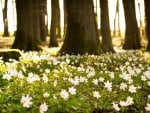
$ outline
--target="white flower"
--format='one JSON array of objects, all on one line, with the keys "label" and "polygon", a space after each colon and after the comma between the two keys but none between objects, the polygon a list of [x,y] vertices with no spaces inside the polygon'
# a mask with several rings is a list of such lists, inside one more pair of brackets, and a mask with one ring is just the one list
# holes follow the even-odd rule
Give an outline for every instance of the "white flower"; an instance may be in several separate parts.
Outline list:
[{"label": "white flower", "polygon": [[150,71],[146,71],[142,74],[145,74],[143,75],[147,77],[146,78],[150,80],[150,76],[148,75],[150,75]]},{"label": "white flower", "polygon": [[106,82],[104,82],[105,87],[104,85],[104,87],[108,89],[108,91],[112,91],[112,83],[108,81]]},{"label": "white flower", "polygon": [[98,79],[93,79],[93,81],[92,81],[94,85],[98,85]]},{"label": "white flower", "polygon": [[77,76],[75,76],[74,81],[74,85],[78,85],[80,81],[79,77]]},{"label": "white flower", "polygon": [[55,88],[58,83],[57,80],[54,80],[54,86]]},{"label": "white flower", "polygon": [[135,71],[131,68],[133,67],[129,66],[127,67],[129,74],[134,75],[135,73]]},{"label": "white flower", "polygon": [[87,79],[84,77],[80,76],[79,79],[79,80],[81,83],[86,82],[87,82]]},{"label": "white flower", "polygon": [[118,105],[119,104],[113,103],[111,104],[113,104],[113,108],[117,111],[120,111],[120,109]]},{"label": "white flower", "polygon": [[150,99],[150,95],[148,95],[148,99]]},{"label": "white flower", "polygon": [[47,98],[51,95],[47,92],[45,92],[43,95],[43,97]]},{"label": "white flower", "polygon": [[124,64],[128,66],[128,65],[131,63],[127,62]]},{"label": "white flower", "polygon": [[135,104],[134,103],[133,98],[129,96],[128,96],[126,101],[128,104],[129,105]]},{"label": "white flower", "polygon": [[12,77],[9,73],[5,73],[3,76],[3,79],[5,79],[9,81],[13,78]]},{"label": "white flower", "polygon": [[131,79],[131,75],[126,73],[124,73],[121,75],[119,76],[125,80],[130,81]]},{"label": "white flower", "polygon": [[17,76],[19,79],[23,79],[24,77],[24,76],[21,71],[19,72],[18,72]]},{"label": "white flower", "polygon": [[48,107],[46,103],[42,103],[44,104],[41,104],[39,109],[40,113],[43,113],[47,111],[48,109]]},{"label": "white flower", "polygon": [[150,112],[150,103],[147,103],[147,106],[145,108],[146,111]]},{"label": "white flower", "polygon": [[99,77],[99,81],[102,82],[104,82],[104,78],[103,77]]},{"label": "white flower", "polygon": [[53,99],[57,100],[55,99],[57,99],[56,95],[53,95]]},{"label": "white flower", "polygon": [[13,78],[11,77],[17,77],[21,79],[24,77],[25,76],[23,76],[21,71],[19,72],[15,69],[8,69],[4,75],[3,74],[3,79],[5,79],[9,81]]},{"label": "white flower", "polygon": [[53,61],[53,65],[57,65],[59,63],[55,58]]},{"label": "white flower", "polygon": [[142,81],[146,81],[146,79],[147,81],[146,76],[142,75],[141,78]]},{"label": "white flower", "polygon": [[138,68],[135,69],[135,70],[137,74],[140,74],[141,72],[142,71]]},{"label": "white flower", "polygon": [[39,81],[40,79],[38,75],[31,73],[29,73],[27,79],[28,84],[29,83],[33,83],[35,81]]},{"label": "white flower", "polygon": [[29,108],[32,104],[31,99],[32,101],[32,97],[29,96],[29,94],[25,95],[27,96],[22,96],[21,101],[21,105],[22,103],[23,107]]},{"label": "white flower", "polygon": [[42,80],[45,82],[43,83],[48,83],[49,80],[47,76],[44,74],[42,78]]},{"label": "white flower", "polygon": [[111,79],[114,79],[114,72],[110,72],[110,74],[109,75]]},{"label": "white flower", "polygon": [[129,92],[132,93],[136,93],[137,91],[136,92],[136,87],[134,85],[130,85],[132,86],[129,86]]},{"label": "white flower", "polygon": [[76,93],[76,89],[74,87],[70,87],[69,89],[69,93],[73,95],[77,94]]},{"label": "white flower", "polygon": [[45,73],[48,73],[46,74],[50,73],[50,69],[45,69]]},{"label": "white flower", "polygon": [[97,98],[97,99],[101,97],[98,91],[94,91],[93,93],[93,97]]},{"label": "white flower", "polygon": [[95,71],[90,71],[87,75],[88,79],[89,78],[95,75]]},{"label": "white flower", "polygon": [[126,83],[121,83],[120,85],[120,89],[123,90],[125,90],[127,87]]},{"label": "white flower", "polygon": [[60,93],[60,96],[65,100],[67,100],[69,97],[69,93],[65,90],[62,89]]},{"label": "white flower", "polygon": [[70,59],[66,59],[66,63],[69,64],[70,63]]},{"label": "white flower", "polygon": [[123,108],[124,107],[128,106],[128,103],[125,101],[120,101],[119,105],[120,104]]}]

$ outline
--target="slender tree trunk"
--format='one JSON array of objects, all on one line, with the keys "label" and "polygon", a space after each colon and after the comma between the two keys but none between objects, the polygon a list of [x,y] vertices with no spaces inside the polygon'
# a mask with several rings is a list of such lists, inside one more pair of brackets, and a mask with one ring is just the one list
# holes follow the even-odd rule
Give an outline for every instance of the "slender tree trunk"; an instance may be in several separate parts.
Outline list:
[{"label": "slender tree trunk", "polygon": [[147,40],[148,38],[147,51],[149,51],[150,53],[150,0],[144,0],[145,4],[145,12],[146,26],[145,30],[146,29]]},{"label": "slender tree trunk", "polygon": [[85,53],[92,54],[99,54],[101,53],[100,44],[98,36],[98,30],[96,25],[96,21],[94,15],[94,9],[92,0],[66,0],[67,12],[68,13],[67,20],[67,27],[66,36],[64,42],[64,43],[61,49],[60,54],[87,54]]},{"label": "slender tree trunk", "polygon": [[5,0],[3,11],[3,16],[4,30],[3,37],[8,37],[9,36],[8,25],[7,11],[7,8],[8,0]]},{"label": "slender tree trunk", "polygon": [[138,3],[139,14],[140,20],[140,29],[139,27],[140,31],[140,34],[144,36],[145,34],[145,33],[142,23],[142,18],[141,5],[139,1]]},{"label": "slender tree trunk", "polygon": [[51,15],[51,20],[50,35],[50,40],[49,47],[57,47],[58,46],[57,39],[57,29],[58,25],[57,27],[58,21],[58,8],[57,10],[59,3],[59,1],[57,0],[51,0],[51,13],[52,17]]},{"label": "slender tree trunk", "polygon": [[[120,9],[119,9],[119,0],[116,1],[117,3],[116,3],[116,12],[115,12],[115,19],[114,19],[114,32],[113,32],[113,36],[117,36],[118,35],[118,36],[121,36],[121,31],[120,31]],[[118,31],[116,30],[116,21],[118,21]],[[118,15],[118,18],[117,18],[117,15]],[[117,32],[117,35],[116,35]],[[117,19],[118,19],[118,20]]]},{"label": "slender tree trunk", "polygon": [[45,21],[45,17],[47,10],[47,4],[46,0],[40,0],[40,15],[39,13],[40,19],[40,33],[41,37],[40,35],[42,41],[46,41],[47,31],[47,27],[46,23],[48,22]]},{"label": "slender tree trunk", "polygon": [[56,27],[57,32],[56,30],[57,38],[61,38],[61,32],[60,19],[60,13],[59,0],[56,0],[56,2],[57,2],[55,6],[57,8],[54,10],[58,11],[56,12],[57,18],[55,19],[57,19],[56,23],[57,29]]},{"label": "slender tree trunk", "polygon": [[103,52],[115,52],[113,48],[112,41],[111,33],[110,28],[109,20],[108,5],[108,0],[100,0],[101,14],[101,26],[102,40],[102,48]]},{"label": "slender tree trunk", "polygon": [[117,1],[118,9],[118,36],[120,36],[121,38],[121,36],[120,23],[120,11],[119,4],[119,0]]},{"label": "slender tree trunk", "polygon": [[125,37],[125,42],[123,48],[124,49],[128,50],[131,49],[135,49],[133,50],[137,49],[140,49],[141,47],[140,40],[140,36],[137,22],[136,18],[135,5],[135,0],[123,0],[123,4],[125,17],[126,28]]},{"label": "slender tree trunk", "polygon": [[66,0],[63,0],[64,8],[64,27],[63,31],[64,29],[63,36],[64,38],[66,34],[67,24],[67,13]]}]

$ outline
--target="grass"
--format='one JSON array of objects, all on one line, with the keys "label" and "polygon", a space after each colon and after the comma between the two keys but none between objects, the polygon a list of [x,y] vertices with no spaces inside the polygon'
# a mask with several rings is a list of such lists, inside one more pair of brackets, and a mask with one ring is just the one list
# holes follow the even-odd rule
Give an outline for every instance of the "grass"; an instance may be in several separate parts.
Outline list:
[{"label": "grass", "polygon": [[14,60],[10,59],[8,63],[0,60],[0,112],[5,113],[35,113],[39,112],[42,113],[46,112],[51,113],[92,113],[96,112],[115,113],[127,113],[131,112],[136,113],[149,113],[150,109],[150,89],[149,91],[150,83],[150,57],[149,53],[143,53],[140,51],[126,51],[113,54],[103,54],[99,56],[91,55],[72,55],[56,56],[58,57],[53,56],[56,52],[43,51],[39,52],[26,52],[21,56],[19,61]]}]

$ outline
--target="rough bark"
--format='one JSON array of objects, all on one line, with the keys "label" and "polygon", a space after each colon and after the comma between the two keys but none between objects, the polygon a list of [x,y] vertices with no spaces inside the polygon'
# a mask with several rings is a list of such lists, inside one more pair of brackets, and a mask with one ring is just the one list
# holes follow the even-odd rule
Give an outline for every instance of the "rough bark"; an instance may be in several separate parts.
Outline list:
[{"label": "rough bark", "polygon": [[58,13],[59,1],[57,0],[51,0],[51,20],[50,35],[50,40],[49,47],[57,47],[58,46],[57,39],[57,29],[58,25],[57,27],[58,21]]},{"label": "rough bark", "polygon": [[66,35],[63,46],[62,47],[60,51],[60,54],[81,54],[87,54],[85,53],[92,54],[99,54],[101,53],[100,44],[98,36],[98,30],[96,25],[96,21],[94,15],[94,11],[93,4],[92,0],[66,0],[67,14],[68,12],[67,21],[67,28]]},{"label": "rough bark", "polygon": [[8,0],[5,0],[3,11],[3,16],[4,30],[3,37],[8,37],[9,36],[8,25],[7,11],[7,8]]},{"label": "rough bark", "polygon": [[125,42],[123,48],[124,49],[128,50],[133,49],[133,50],[138,49],[142,48],[141,47],[140,40],[140,36],[137,22],[136,18],[135,5],[135,0],[123,0],[123,4],[125,17],[126,28],[125,35]]},{"label": "rough bark", "polygon": [[102,42],[102,48],[103,52],[115,52],[113,48],[112,41],[111,33],[110,28],[109,18],[108,5],[108,0],[100,0],[101,14],[101,28]]},{"label": "rough bark", "polygon": [[16,0],[17,17],[17,29],[14,44],[13,42],[12,48],[15,48],[20,49],[26,51],[39,50],[38,45],[36,42],[34,30],[33,17],[33,0]]},{"label": "rough bark", "polygon": [[17,19],[17,31],[15,33],[15,38],[14,42],[12,46],[12,48],[15,48],[24,50],[24,48],[25,50],[24,45],[26,45],[26,38],[25,34],[26,30],[25,19],[27,19],[23,17],[25,17],[25,11],[26,13],[25,8],[27,6],[21,4],[26,4],[26,1],[25,3],[26,0],[21,0],[23,1],[19,0],[16,0],[16,5]]},{"label": "rough bark", "polygon": [[40,15],[39,13],[40,19],[40,36],[42,41],[46,41],[47,31],[47,26],[45,20],[45,16],[47,12],[47,4],[46,0],[39,0],[40,2]]},{"label": "rough bark", "polygon": [[145,14],[146,26],[145,30],[146,28],[147,41],[148,39],[147,49],[146,50],[150,52],[150,0],[144,0],[145,6]]},{"label": "rough bark", "polygon": [[34,3],[33,10],[33,19],[34,19],[33,23],[34,33],[35,40],[38,44],[39,43],[41,42],[41,38],[40,35],[41,37],[40,32],[40,21],[39,10],[40,12],[39,6],[39,2],[40,4],[39,0],[33,0],[33,5]]}]

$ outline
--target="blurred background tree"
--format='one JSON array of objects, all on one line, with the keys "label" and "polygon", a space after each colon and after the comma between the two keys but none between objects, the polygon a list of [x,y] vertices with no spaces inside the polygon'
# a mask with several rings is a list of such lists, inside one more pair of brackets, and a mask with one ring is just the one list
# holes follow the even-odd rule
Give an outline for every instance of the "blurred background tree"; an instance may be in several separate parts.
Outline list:
[{"label": "blurred background tree", "polygon": [[[44,45],[44,46],[53,47],[58,45],[60,46],[64,43],[61,50],[64,50],[66,41],[68,38],[74,43],[67,43],[67,45],[72,52],[73,53],[79,53],[73,51],[78,48],[80,52],[84,54],[83,49],[87,51],[85,52],[91,53],[95,51],[95,47],[93,41],[95,39],[97,40],[98,48],[104,52],[114,52],[116,48],[114,50],[114,45],[116,44],[113,40],[118,38],[122,40],[121,45],[124,49],[140,49],[144,47],[149,52],[149,35],[148,33],[149,29],[148,25],[149,21],[148,3],[150,3],[145,0],[100,0],[94,0],[90,1],[90,5],[85,6],[81,4],[77,4],[80,6],[69,5],[70,10],[67,11],[68,7],[66,4],[67,0],[35,0],[27,1],[29,0],[23,1],[15,0],[1,0],[1,17],[4,22],[0,21],[4,27],[0,26],[0,30],[4,36],[9,36],[13,37],[12,32],[13,31],[15,35],[14,40],[12,44],[12,48],[16,48],[27,51],[34,50],[40,50],[39,46],[40,47]],[[75,6],[76,14],[76,18],[68,17],[69,13]],[[91,39],[89,38],[88,39],[84,38],[78,37],[79,32],[84,32],[85,37],[89,37],[88,35],[90,34]],[[76,27],[70,25],[74,22],[75,18],[82,25],[76,25]],[[90,24],[88,20],[93,20],[94,17],[96,21],[91,23],[90,28],[86,28],[86,26]],[[69,31],[75,31],[71,34],[75,36],[70,35]],[[82,30],[84,29],[79,29],[84,26],[86,29]],[[99,34],[98,39],[93,37],[97,37],[97,34]],[[147,35],[143,34],[147,31]],[[78,40],[82,43],[77,43]],[[144,18],[144,17],[146,17],[146,23]],[[2,41],[6,39],[1,38]],[[13,11],[9,10],[13,8]],[[58,37],[64,37],[60,39]],[[146,4],[144,6],[144,1]],[[118,15],[118,20],[116,19]],[[96,27],[91,27],[91,26],[95,26]],[[61,43],[57,41],[61,41]],[[89,42],[86,40],[90,40]],[[143,44],[143,40],[145,41]],[[55,44],[53,45],[53,41]]]}]

